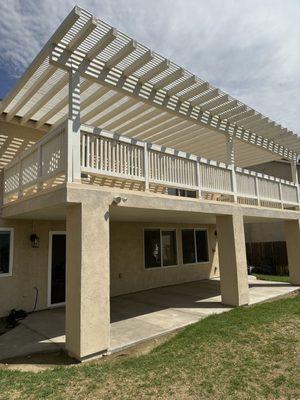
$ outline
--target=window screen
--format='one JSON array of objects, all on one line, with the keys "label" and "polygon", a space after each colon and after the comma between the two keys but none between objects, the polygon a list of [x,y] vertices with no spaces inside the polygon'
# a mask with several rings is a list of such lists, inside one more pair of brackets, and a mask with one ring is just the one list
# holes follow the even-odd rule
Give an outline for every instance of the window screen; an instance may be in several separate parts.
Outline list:
[{"label": "window screen", "polygon": [[151,268],[160,267],[161,265],[161,252],[160,235],[160,231],[161,230],[158,229],[154,230],[145,230],[144,233],[144,238],[145,260],[145,267],[147,268]]},{"label": "window screen", "polygon": [[193,229],[190,229],[186,230],[182,230],[182,244],[183,262],[184,264],[195,263],[196,261],[195,246],[194,231]]},{"label": "window screen", "polygon": [[177,263],[176,239],[176,233],[173,229],[172,231],[162,231],[162,246],[163,262],[163,266],[167,266],[176,265]]}]

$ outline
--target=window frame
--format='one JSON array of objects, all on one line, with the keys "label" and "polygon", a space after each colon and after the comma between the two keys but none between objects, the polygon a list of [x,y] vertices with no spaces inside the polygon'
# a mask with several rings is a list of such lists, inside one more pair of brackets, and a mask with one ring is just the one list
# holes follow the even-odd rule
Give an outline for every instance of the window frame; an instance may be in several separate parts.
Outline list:
[{"label": "window frame", "polygon": [[[184,266],[188,265],[205,264],[211,263],[210,262],[210,248],[209,241],[208,228],[184,228],[182,229],[181,230],[181,236],[182,256],[182,263]],[[187,230],[191,230],[193,231],[194,241],[195,257],[196,261],[194,262],[184,263],[183,256],[183,246],[182,235],[182,231],[186,231]],[[198,261],[197,247],[196,240],[196,231],[204,231],[206,232],[207,244],[207,248],[208,260],[206,261]]]},{"label": "window frame", "polygon": [[0,273],[0,278],[11,277],[12,275],[13,270],[13,266],[14,240],[14,228],[8,227],[0,227],[0,232],[10,232],[9,254],[9,271],[6,273]]},{"label": "window frame", "polygon": [[[169,268],[178,267],[179,266],[178,259],[178,240],[177,229],[175,228],[170,228],[148,227],[144,227],[143,230],[143,266],[144,270],[157,270]],[[149,230],[159,230],[160,234],[160,247],[161,265],[156,267],[146,267],[145,252],[145,231]],[[164,266],[163,263],[163,256],[162,235],[162,231],[166,232],[170,231],[174,231],[175,233],[175,241],[176,247],[175,245],[176,255],[176,260],[177,264]]]}]

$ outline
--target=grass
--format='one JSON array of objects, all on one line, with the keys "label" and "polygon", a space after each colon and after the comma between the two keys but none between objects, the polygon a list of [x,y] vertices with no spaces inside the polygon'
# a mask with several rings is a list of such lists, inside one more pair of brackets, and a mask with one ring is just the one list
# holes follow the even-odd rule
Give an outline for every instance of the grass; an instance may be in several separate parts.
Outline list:
[{"label": "grass", "polygon": [[289,282],[289,276],[270,275],[264,274],[257,274],[255,273],[251,275],[253,275],[257,277],[258,279],[263,280],[269,281],[282,282]]},{"label": "grass", "polygon": [[276,399],[285,400],[300,399],[300,293],[292,297],[245,308],[238,308],[223,314],[210,316],[196,324],[187,328],[166,342],[145,355],[129,358],[101,361],[69,367],[61,367],[36,373],[13,371],[4,368],[0,369],[0,399],[80,399],[131,400],[135,399],[192,400],[217,400],[226,399],[235,400]]}]

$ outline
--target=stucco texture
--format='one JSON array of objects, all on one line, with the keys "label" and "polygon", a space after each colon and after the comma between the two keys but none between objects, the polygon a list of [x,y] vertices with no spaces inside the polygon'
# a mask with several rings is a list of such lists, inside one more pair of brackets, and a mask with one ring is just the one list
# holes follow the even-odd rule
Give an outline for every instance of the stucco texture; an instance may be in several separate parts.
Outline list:
[{"label": "stucco texture", "polygon": [[[32,311],[35,301],[36,290],[33,288],[37,286],[38,292],[37,310],[47,308],[48,263],[49,239],[49,232],[54,231],[65,230],[65,223],[62,221],[39,221],[17,220],[0,220],[0,226],[14,228],[13,259],[12,276],[0,276],[0,316],[6,316],[12,308],[21,308],[27,311]],[[39,248],[31,248],[30,236],[33,232],[40,237],[40,244]]]},{"label": "stucco texture", "polygon": [[[215,276],[219,276],[218,259],[218,253],[215,232],[215,225],[156,223],[128,222],[111,222],[110,226],[111,260],[110,266],[111,274],[111,295],[113,296],[163,286],[184,282],[206,279]],[[174,266],[149,269],[145,269],[144,264],[144,228],[169,228],[176,229],[178,265]],[[182,264],[181,229],[186,228],[208,228],[209,263],[196,264]]]}]

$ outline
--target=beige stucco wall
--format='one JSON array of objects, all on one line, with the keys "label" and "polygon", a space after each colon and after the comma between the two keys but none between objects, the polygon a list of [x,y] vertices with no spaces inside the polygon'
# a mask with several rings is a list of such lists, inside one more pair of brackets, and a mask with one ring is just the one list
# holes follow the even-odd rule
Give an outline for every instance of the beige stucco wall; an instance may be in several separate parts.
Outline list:
[{"label": "beige stucco wall", "polygon": [[[0,227],[9,227],[14,228],[13,263],[12,276],[0,277],[0,317],[7,315],[12,308],[21,308],[30,311],[33,309],[35,298],[35,293],[34,286],[38,288],[39,293],[37,309],[43,309],[47,307],[48,264],[49,231],[65,230],[65,222],[47,221],[9,220],[0,220]],[[31,248],[30,235],[35,232],[40,238],[40,244],[39,248]]]},{"label": "beige stucco wall", "polygon": [[[218,255],[215,231],[215,225],[157,223],[121,222],[111,222],[110,227],[111,255],[111,294],[112,296],[163,286],[179,283],[204,279],[214,276],[219,276],[218,259]],[[143,230],[148,227],[165,228],[175,228],[177,240],[178,266],[174,266],[150,269],[144,269],[144,263],[143,240]],[[182,228],[208,228],[210,262],[206,263],[185,265],[182,264],[181,233]]]},{"label": "beige stucco wall", "polygon": [[[110,222],[110,242],[111,246],[110,259],[110,284],[111,296],[162,286],[208,278],[219,275],[217,246],[215,232],[215,225],[185,224],[169,224],[126,222],[115,222]],[[65,221],[0,220],[0,227],[14,227],[13,265],[12,276],[0,277],[0,316],[5,316],[13,308],[21,308],[31,312],[34,305],[35,297],[34,287],[38,287],[39,293],[37,306],[38,310],[47,308],[48,276],[49,231],[65,231]],[[144,268],[143,237],[143,230],[148,227],[176,228],[178,262],[178,266],[160,268],[148,270]],[[182,265],[181,234],[181,228],[208,228],[210,263]],[[32,248],[29,238],[32,233],[36,233],[40,239],[40,248]]]}]

